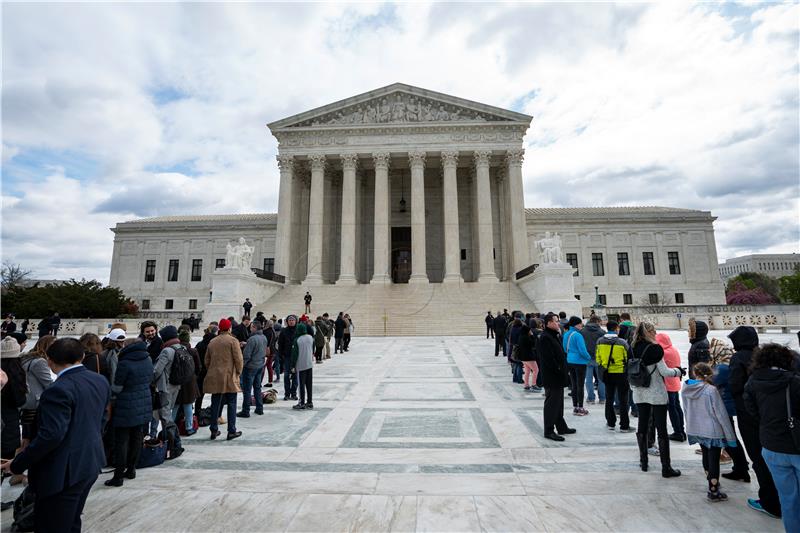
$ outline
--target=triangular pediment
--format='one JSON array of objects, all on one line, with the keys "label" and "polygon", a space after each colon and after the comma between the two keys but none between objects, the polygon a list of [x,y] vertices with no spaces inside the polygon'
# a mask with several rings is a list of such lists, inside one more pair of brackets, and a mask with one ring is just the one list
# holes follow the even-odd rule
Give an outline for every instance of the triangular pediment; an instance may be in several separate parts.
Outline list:
[{"label": "triangular pediment", "polygon": [[444,123],[467,123],[500,122],[522,124],[529,124],[533,117],[512,111],[404,84],[398,83],[304,112],[272,123],[267,126],[274,132],[279,129],[326,127],[355,127],[367,125],[388,125]]}]

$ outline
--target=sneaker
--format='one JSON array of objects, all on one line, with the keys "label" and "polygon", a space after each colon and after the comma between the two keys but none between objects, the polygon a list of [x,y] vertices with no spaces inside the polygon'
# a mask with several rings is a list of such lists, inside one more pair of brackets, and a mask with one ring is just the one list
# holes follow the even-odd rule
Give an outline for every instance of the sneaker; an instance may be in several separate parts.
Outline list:
[{"label": "sneaker", "polygon": [[525,386],[524,389],[527,393],[528,392],[531,390],[531,387],[527,386]]},{"label": "sneaker", "polygon": [[655,447],[649,447],[647,451],[648,455],[655,456],[660,456],[660,452],[658,448],[654,446]]},{"label": "sneaker", "polygon": [[579,409],[580,408],[574,408],[573,411],[573,415],[576,416],[583,416]]},{"label": "sneaker", "polygon": [[751,499],[747,499],[747,505],[752,509],[763,513],[770,517],[777,519],[780,519],[781,517],[773,514],[766,510],[762,507],[759,500],[750,498]]},{"label": "sneaker", "polygon": [[290,396],[289,395],[285,395],[283,399],[285,401],[286,401],[290,400]]},{"label": "sneaker", "polygon": [[730,480],[743,482],[750,483],[751,479],[748,472],[739,473],[734,471],[722,474],[721,477],[725,478]]},{"label": "sneaker", "polygon": [[608,426],[607,424],[606,429],[612,432],[614,432],[616,430],[615,426]]},{"label": "sneaker", "polygon": [[555,441],[565,441],[564,437],[554,433],[549,433],[544,435],[545,438],[548,439]]},{"label": "sneaker", "polygon": [[229,441],[237,438],[241,436],[243,432],[239,431],[235,431],[237,432],[229,432],[227,436],[227,440],[229,440]]},{"label": "sneaker", "polygon": [[580,408],[583,414],[585,415],[589,415],[589,411],[584,408]]},{"label": "sneaker", "polygon": [[531,389],[532,392],[537,392],[535,393],[543,392],[543,388],[541,387],[536,386],[532,386]]},{"label": "sneaker", "polygon": [[297,410],[304,410],[306,409],[306,405],[302,403],[298,403],[292,407],[292,409]]},{"label": "sneaker", "polygon": [[713,491],[708,491],[707,496],[708,500],[712,502],[719,502],[727,500],[727,494],[719,490]]},{"label": "sneaker", "polygon": [[631,433],[637,431],[633,428],[629,427],[627,428],[620,428],[620,432],[623,433]]}]

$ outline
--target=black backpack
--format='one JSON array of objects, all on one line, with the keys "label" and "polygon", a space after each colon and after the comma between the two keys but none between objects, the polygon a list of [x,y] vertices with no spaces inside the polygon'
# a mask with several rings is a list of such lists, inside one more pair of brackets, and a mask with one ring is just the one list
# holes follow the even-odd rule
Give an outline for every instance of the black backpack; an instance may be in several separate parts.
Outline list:
[{"label": "black backpack", "polygon": [[643,362],[644,355],[651,345],[648,345],[645,349],[640,358],[629,357],[627,370],[629,382],[631,386],[649,388],[651,381],[651,377],[655,369],[655,365],[652,371],[648,372],[646,366]]},{"label": "black backpack", "polygon": [[184,346],[177,344],[173,346],[174,354],[169,375],[169,383],[173,385],[184,385],[190,382],[195,374],[195,367],[193,357]]}]

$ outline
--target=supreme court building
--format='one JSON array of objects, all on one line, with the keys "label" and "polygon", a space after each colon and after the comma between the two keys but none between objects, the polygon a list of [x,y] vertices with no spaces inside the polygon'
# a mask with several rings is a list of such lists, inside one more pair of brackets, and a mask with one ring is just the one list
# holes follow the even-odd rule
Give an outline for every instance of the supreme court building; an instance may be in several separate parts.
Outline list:
[{"label": "supreme court building", "polygon": [[268,127],[279,143],[277,158],[280,175],[278,214],[157,217],[116,224],[111,283],[151,310],[200,310],[209,299],[212,271],[224,265],[226,243],[244,236],[255,249],[252,266],[285,277],[285,287],[298,286],[309,290],[351,291],[360,286],[454,286],[514,284],[525,269],[541,262],[533,244],[549,230],[561,236],[565,261],[575,268],[575,295],[588,305],[595,301],[595,286],[607,306],[639,305],[643,299],[668,298],[675,303],[724,304],[724,293],[718,270],[712,215],[706,211],[660,207],[527,208],[524,203],[522,168],[524,158],[523,139],[533,119],[529,115],[398,83],[269,123]]}]

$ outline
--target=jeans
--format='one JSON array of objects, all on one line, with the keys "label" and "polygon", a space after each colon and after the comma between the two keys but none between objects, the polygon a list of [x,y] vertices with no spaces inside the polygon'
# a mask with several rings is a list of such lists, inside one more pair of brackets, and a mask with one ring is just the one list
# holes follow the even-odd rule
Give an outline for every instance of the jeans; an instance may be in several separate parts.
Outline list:
[{"label": "jeans", "polygon": [[543,411],[544,435],[552,434],[556,430],[563,433],[568,427],[563,415],[564,407],[564,387],[545,387],[545,398]]},{"label": "jeans", "polygon": [[307,403],[312,405],[313,368],[303,370],[298,372],[299,403],[303,404]]},{"label": "jeans", "polygon": [[684,414],[680,402],[680,392],[668,392],[668,413],[673,432],[681,435],[685,435]]},{"label": "jeans", "polygon": [[498,356],[500,350],[502,347],[503,356],[507,358],[506,343],[505,345],[504,333],[496,332],[495,341],[495,356]]},{"label": "jeans", "polygon": [[264,369],[266,371],[268,378],[268,383],[271,384],[273,383],[273,375],[274,355],[268,355],[266,359],[266,363]]},{"label": "jeans", "polygon": [[285,396],[296,396],[297,390],[297,373],[290,372],[291,369],[286,367],[285,363],[283,368],[284,372],[284,388]]},{"label": "jeans", "polygon": [[573,408],[582,408],[584,404],[584,386],[586,379],[587,366],[582,364],[572,364],[568,364],[571,383],[572,397]]},{"label": "jeans", "polygon": [[342,337],[335,337],[335,346],[334,353],[342,352]]},{"label": "jeans", "polygon": [[518,361],[512,361],[512,381],[515,383],[523,383],[523,364]]},{"label": "jeans", "polygon": [[243,394],[243,401],[242,412],[248,415],[251,405],[251,393],[255,399],[255,411],[258,413],[263,412],[263,401],[261,391],[261,386],[263,375],[263,366],[256,369],[243,368],[242,377],[243,384],[242,388]]},{"label": "jeans", "polygon": [[615,396],[619,399],[620,425],[620,429],[628,429],[630,425],[628,410],[628,405],[629,383],[626,373],[610,374],[606,374],[606,385],[607,400],[605,404],[605,416],[608,427],[615,427],[616,423],[616,414],[613,400]]},{"label": "jeans", "polygon": [[179,412],[182,408],[184,415],[184,419],[185,428],[187,432],[193,430],[193,404],[176,404],[172,410],[172,418],[177,424]]},{"label": "jeans", "polygon": [[113,429],[114,437],[114,478],[122,478],[125,470],[134,470],[140,454],[142,446],[143,430],[143,426],[137,426],[133,427],[116,427]]},{"label": "jeans", "polygon": [[598,365],[596,361],[593,360],[589,362],[586,368],[585,387],[586,388],[587,400],[591,402],[595,401],[594,381],[597,381],[598,385],[598,395],[600,401],[605,401],[606,395],[605,385],[599,378],[598,369]]},{"label": "jeans", "polygon": [[[536,386],[536,384],[538,373],[538,366],[537,362],[533,361],[523,361],[524,371],[524,384],[526,388],[530,385]],[[529,379],[532,373],[533,379],[531,380]]]},{"label": "jeans", "polygon": [[227,425],[228,433],[236,433],[236,415],[237,393],[215,393],[211,395],[212,397],[211,405],[212,411],[212,420],[210,426],[210,432],[215,433],[218,429],[218,422],[222,412],[223,406],[227,405]]},{"label": "jeans", "polygon": [[787,533],[800,531],[800,455],[774,452],[762,447],[762,455],[771,473],[779,495],[781,505],[783,525]]},{"label": "jeans", "polygon": [[343,336],[342,345],[344,351],[348,351],[351,340],[351,334],[347,333],[346,332]]}]

